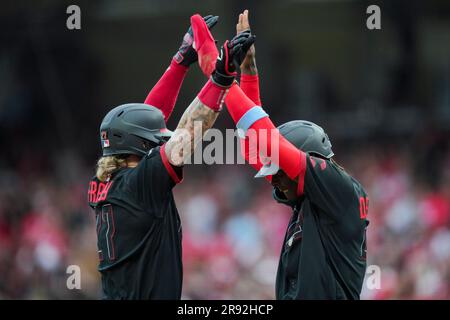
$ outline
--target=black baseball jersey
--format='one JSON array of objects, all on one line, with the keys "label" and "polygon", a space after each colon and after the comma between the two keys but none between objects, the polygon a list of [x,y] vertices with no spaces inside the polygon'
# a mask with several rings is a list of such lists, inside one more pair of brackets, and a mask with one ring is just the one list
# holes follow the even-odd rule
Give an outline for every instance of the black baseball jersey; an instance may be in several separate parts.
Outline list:
[{"label": "black baseball jersey", "polygon": [[101,274],[104,299],[180,299],[182,283],[181,236],[181,223],[174,200],[172,189],[176,183],[181,181],[182,169],[169,164],[165,155],[164,146],[155,148],[139,162],[138,167],[117,169],[112,175],[109,181],[101,182],[96,178],[91,179],[88,194],[89,205],[95,210],[98,254],[100,262],[98,269]]},{"label": "black baseball jersey", "polygon": [[[303,194],[293,206],[293,214],[287,229],[280,258],[276,283],[276,299],[359,299],[366,268],[366,229],[369,223],[367,219],[368,207],[368,197],[360,183],[350,176],[334,162],[304,154],[305,160],[305,166],[299,180],[299,191]],[[280,192],[274,192],[281,198]]]}]

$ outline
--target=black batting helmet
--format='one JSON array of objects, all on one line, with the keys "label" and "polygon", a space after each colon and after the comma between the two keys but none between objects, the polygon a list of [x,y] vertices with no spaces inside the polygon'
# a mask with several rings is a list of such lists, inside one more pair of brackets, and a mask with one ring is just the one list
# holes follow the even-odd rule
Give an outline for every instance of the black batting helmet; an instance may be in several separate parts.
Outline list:
[{"label": "black batting helmet", "polygon": [[[299,149],[307,153],[323,158],[328,159],[332,158],[334,154],[331,148],[332,145],[328,136],[323,129],[323,128],[312,122],[304,120],[295,120],[283,124],[278,127],[279,132],[292,144]],[[255,177],[263,177],[277,173],[280,168],[273,163],[269,163],[262,167]]]},{"label": "black batting helmet", "polygon": [[132,103],[119,106],[109,111],[102,121],[100,128],[100,136],[103,156],[107,156],[125,154],[132,154],[140,156],[144,156],[154,147],[162,144],[170,138],[172,132],[167,130],[163,114],[159,109],[149,105],[141,103]]}]

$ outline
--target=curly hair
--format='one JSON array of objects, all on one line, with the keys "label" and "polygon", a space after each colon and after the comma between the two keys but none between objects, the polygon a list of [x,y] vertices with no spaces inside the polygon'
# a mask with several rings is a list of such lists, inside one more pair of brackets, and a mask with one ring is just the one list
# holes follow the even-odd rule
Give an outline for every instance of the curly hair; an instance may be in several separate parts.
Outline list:
[{"label": "curly hair", "polygon": [[111,174],[114,171],[119,168],[126,167],[127,167],[127,163],[126,159],[122,156],[105,156],[100,158],[97,162],[96,175],[99,180],[103,182],[107,180],[107,179]]}]

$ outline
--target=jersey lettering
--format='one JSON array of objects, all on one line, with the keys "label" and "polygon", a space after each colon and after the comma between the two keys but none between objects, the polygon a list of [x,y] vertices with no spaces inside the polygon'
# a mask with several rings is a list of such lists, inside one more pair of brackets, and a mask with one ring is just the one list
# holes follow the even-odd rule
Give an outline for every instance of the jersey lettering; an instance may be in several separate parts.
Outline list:
[{"label": "jersey lettering", "polygon": [[91,181],[89,185],[88,194],[88,201],[91,203],[98,203],[98,202],[106,200],[107,195],[110,188],[113,182],[113,181],[108,182],[106,183],[94,181]]},{"label": "jersey lettering", "polygon": [[310,157],[310,160],[313,167],[315,167],[317,163],[316,161],[320,162],[320,166],[321,170],[325,170],[327,165],[326,161],[322,159]]},{"label": "jersey lettering", "polygon": [[359,202],[360,218],[362,219],[366,219],[368,214],[369,200],[367,197],[361,197],[359,198]]}]

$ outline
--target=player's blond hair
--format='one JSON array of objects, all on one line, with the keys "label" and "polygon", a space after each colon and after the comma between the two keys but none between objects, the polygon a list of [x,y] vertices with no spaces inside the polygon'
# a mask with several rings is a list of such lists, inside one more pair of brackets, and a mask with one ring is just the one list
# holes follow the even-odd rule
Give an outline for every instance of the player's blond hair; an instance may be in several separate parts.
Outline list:
[{"label": "player's blond hair", "polygon": [[97,161],[96,176],[99,180],[103,182],[106,181],[113,171],[119,168],[126,167],[127,167],[127,162],[125,158],[118,156],[106,156],[102,157]]}]

